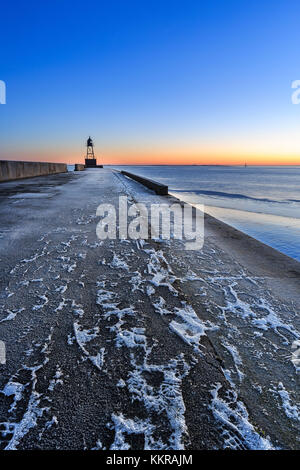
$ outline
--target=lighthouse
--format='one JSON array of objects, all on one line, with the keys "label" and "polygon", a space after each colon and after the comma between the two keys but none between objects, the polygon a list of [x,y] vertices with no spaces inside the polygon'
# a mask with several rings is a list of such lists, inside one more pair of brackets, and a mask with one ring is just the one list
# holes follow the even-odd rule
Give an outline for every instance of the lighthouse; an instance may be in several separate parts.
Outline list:
[{"label": "lighthouse", "polygon": [[88,168],[103,168],[103,166],[101,165],[97,165],[97,161],[95,157],[94,150],[94,145],[93,141],[91,137],[90,136],[87,140],[86,144],[87,150],[85,160],[85,167]]}]

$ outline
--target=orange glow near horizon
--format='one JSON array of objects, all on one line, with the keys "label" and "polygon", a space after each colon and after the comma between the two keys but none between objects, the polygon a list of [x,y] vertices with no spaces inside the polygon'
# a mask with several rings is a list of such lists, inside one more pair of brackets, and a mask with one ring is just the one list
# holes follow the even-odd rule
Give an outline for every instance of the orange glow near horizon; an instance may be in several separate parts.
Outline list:
[{"label": "orange glow near horizon", "polygon": [[[120,150],[106,151],[102,153],[95,153],[98,163],[106,165],[243,165],[246,163],[249,165],[300,165],[300,156],[291,154],[287,155],[265,154],[254,154],[243,152],[222,152],[208,150],[204,151],[178,150],[167,151],[164,149],[160,151],[158,149],[148,150],[130,150],[126,149],[125,151]],[[49,151],[44,149],[40,151],[36,149],[33,151],[16,151],[5,154],[0,157],[1,159],[31,161],[43,161],[72,164],[84,162],[84,151],[61,150]]]}]

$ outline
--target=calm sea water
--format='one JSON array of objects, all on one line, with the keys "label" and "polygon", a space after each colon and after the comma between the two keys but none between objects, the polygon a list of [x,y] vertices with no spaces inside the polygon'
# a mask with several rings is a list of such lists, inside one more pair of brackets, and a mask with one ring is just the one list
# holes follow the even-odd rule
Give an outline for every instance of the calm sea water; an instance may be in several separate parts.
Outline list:
[{"label": "calm sea water", "polygon": [[182,200],[195,204],[204,204],[207,212],[229,224],[286,254],[300,261],[300,166],[294,167],[264,167],[198,166],[119,166],[114,168],[127,170],[135,173],[164,183],[169,186],[169,191]]}]

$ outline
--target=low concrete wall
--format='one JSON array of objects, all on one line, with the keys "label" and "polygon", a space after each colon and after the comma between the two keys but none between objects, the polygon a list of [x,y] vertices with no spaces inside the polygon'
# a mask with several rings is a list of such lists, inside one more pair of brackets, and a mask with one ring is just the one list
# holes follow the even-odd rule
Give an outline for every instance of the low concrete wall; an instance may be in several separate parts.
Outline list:
[{"label": "low concrete wall", "polygon": [[74,171],[84,171],[85,169],[85,165],[83,164],[75,164],[75,167]]},{"label": "low concrete wall", "polygon": [[54,174],[67,172],[67,165],[63,163],[32,162],[14,161],[0,160],[0,182],[26,178],[45,175],[49,175]]},{"label": "low concrete wall", "polygon": [[168,193],[168,186],[162,184],[152,180],[133,174],[126,171],[121,171],[122,174],[128,177],[137,181],[150,189],[154,190],[156,194],[161,195],[167,195]]}]

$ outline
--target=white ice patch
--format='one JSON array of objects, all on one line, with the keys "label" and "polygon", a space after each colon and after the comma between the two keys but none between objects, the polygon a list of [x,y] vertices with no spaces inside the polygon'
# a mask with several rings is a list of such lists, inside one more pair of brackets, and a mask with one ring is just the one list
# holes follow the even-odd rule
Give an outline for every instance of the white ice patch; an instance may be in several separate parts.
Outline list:
[{"label": "white ice patch", "polygon": [[[39,258],[44,256],[49,253],[46,249],[48,243],[46,241],[46,246],[40,251],[42,252],[38,252],[30,258],[26,259],[23,259],[19,262],[25,264],[30,263],[37,260]],[[11,273],[14,273],[18,266],[17,264],[11,271]]]},{"label": "white ice patch", "polygon": [[131,328],[131,330],[120,329],[117,334],[116,339],[116,346],[119,348],[123,346],[130,348],[142,347],[144,349],[146,348],[145,329],[143,328]]},{"label": "white ice patch", "polygon": [[11,310],[7,309],[6,311],[8,314],[8,316],[0,321],[0,323],[7,321],[11,321],[20,313],[25,310],[25,308],[21,308],[19,309],[15,309]]},{"label": "white ice patch", "polygon": [[166,301],[162,297],[158,297],[160,298],[155,302],[153,303],[154,309],[155,307],[156,312],[163,316],[164,315],[171,315],[174,313],[172,312],[166,308]]},{"label": "white ice patch", "polygon": [[150,281],[154,286],[158,287],[163,286],[168,288],[173,294],[177,296],[178,294],[177,290],[171,285],[175,282],[176,278],[173,273],[161,250],[160,251],[156,251],[152,249],[147,250],[143,250],[150,255],[150,259],[147,266],[148,274],[152,276]]},{"label": "white ice patch", "polygon": [[63,380],[60,378],[64,375],[63,374],[58,364],[56,367],[56,372],[53,378],[54,379],[51,379],[48,389],[49,391],[53,391],[56,386],[60,384],[61,385],[63,385]]},{"label": "white ice patch", "polygon": [[66,242],[62,241],[61,243],[63,246],[70,247],[72,242],[78,239],[78,235],[72,235],[68,241]]},{"label": "white ice patch", "polygon": [[46,305],[47,305],[49,300],[48,299],[46,295],[39,295],[38,297],[44,302],[40,304],[38,304],[33,306],[32,310],[35,311],[41,309]]},{"label": "white ice patch", "polygon": [[63,310],[63,308],[67,305],[66,301],[67,300],[63,298],[62,302],[61,300],[58,306],[54,311],[57,312]]},{"label": "white ice patch", "polygon": [[271,392],[279,395],[280,398],[282,403],[282,407],[287,417],[295,421],[300,421],[300,409],[299,405],[295,404],[293,404],[290,396],[288,392],[285,388],[281,381],[280,383],[279,381],[277,389],[270,389]]},{"label": "white ice patch", "polygon": [[246,407],[242,402],[237,400],[237,394],[232,390],[232,399],[228,398],[225,400],[219,396],[219,391],[222,387],[221,384],[217,383],[211,392],[213,398],[210,407],[215,418],[222,425],[224,440],[224,448],[237,449],[262,450],[273,450],[274,448],[269,439],[261,437],[255,430],[253,426],[249,421],[249,416]]},{"label": "white ice patch", "polygon": [[16,408],[17,402],[21,400],[23,396],[23,392],[25,388],[25,386],[24,385],[17,382],[15,382],[11,381],[6,384],[4,388],[1,392],[2,393],[6,396],[14,396],[14,400],[9,410],[9,414],[10,413]]},{"label": "white ice patch", "polygon": [[51,429],[50,428],[54,425],[58,426],[58,420],[56,416],[54,415],[51,420],[48,420],[45,424],[45,430]]},{"label": "white ice patch", "polygon": [[64,293],[65,293],[68,287],[67,283],[66,285],[59,286],[59,287],[55,289],[55,292]]},{"label": "white ice patch", "polygon": [[198,352],[199,352],[199,345],[200,337],[204,334],[200,333],[197,333],[193,334],[191,329],[190,329],[188,325],[181,323],[177,323],[176,321],[172,321],[169,325],[169,328],[175,333],[185,342],[191,346]]},{"label": "white ice patch", "polygon": [[40,395],[35,391],[33,391],[30,397],[27,409],[20,422],[12,422],[0,423],[2,425],[5,427],[5,431],[1,431],[3,437],[8,435],[13,434],[11,439],[5,448],[5,450],[16,450],[19,443],[23,437],[27,434],[29,430],[37,425],[38,418],[42,416],[45,408],[39,408],[40,402]]},{"label": "white ice patch", "polygon": [[116,386],[120,388],[124,388],[126,386],[126,382],[122,379],[120,379],[117,384]]},{"label": "white ice patch", "polygon": [[116,253],[114,253],[112,262],[109,265],[110,267],[118,269],[122,269],[128,271],[129,271],[129,267],[126,262],[119,257]]},{"label": "white ice patch", "polygon": [[238,351],[235,346],[232,345],[225,341],[223,341],[222,344],[230,353],[233,359],[237,374],[241,383],[243,381],[244,375],[240,368],[241,367],[243,363]]},{"label": "white ice patch", "polygon": [[278,333],[278,328],[284,329],[289,332],[298,339],[300,339],[300,336],[293,326],[286,323],[282,322],[276,313],[272,308],[266,301],[265,299],[260,299],[259,307],[263,310],[267,311],[267,316],[253,320],[253,324],[258,328],[260,328],[264,330],[268,330],[270,328],[274,330]]},{"label": "white ice patch", "polygon": [[145,450],[153,449],[153,439],[152,435],[154,428],[148,420],[132,419],[127,419],[121,414],[119,415],[113,414],[112,417],[113,426],[115,433],[114,441],[110,447],[110,450],[130,450],[130,445],[126,441],[126,436],[134,434],[139,435],[143,434],[145,441]]},{"label": "white ice patch", "polygon": [[106,448],[105,448],[100,440],[101,439],[98,439],[95,446],[92,448],[90,449],[93,450],[106,450]]},{"label": "white ice patch", "polygon": [[[279,329],[284,329],[298,339],[300,338],[300,334],[292,325],[282,321],[266,299],[262,298],[254,299],[251,305],[247,302],[240,299],[238,293],[234,287],[238,284],[235,282],[228,286],[228,290],[224,289],[226,303],[226,307],[220,307],[223,313],[230,313],[241,317],[244,319],[250,319],[251,323],[257,328],[267,331],[268,329],[272,329],[283,338],[285,344],[289,344],[287,340],[280,332]],[[254,310],[254,308],[266,313],[266,316],[259,317]]]},{"label": "white ice patch", "polygon": [[[136,312],[132,306],[128,308],[120,309],[118,307],[119,302],[113,301],[117,298],[116,293],[101,288],[97,292],[97,304],[101,306],[104,311],[104,319],[109,320],[116,317],[117,321],[112,327],[111,325],[110,330],[116,332],[116,343],[117,347],[128,346],[139,340],[137,331],[132,330],[132,331],[123,330],[122,326],[125,322],[124,318],[127,316],[135,316]],[[105,287],[105,281],[96,283],[98,286]]]},{"label": "white ice patch", "polygon": [[155,290],[153,287],[154,286],[148,285],[146,289],[146,292],[149,297],[154,294],[155,294],[156,291]]},{"label": "white ice patch", "polygon": [[69,345],[73,345],[73,344],[76,339],[73,335],[69,334],[68,335],[67,340],[67,344]]},{"label": "white ice patch", "polygon": [[[97,298],[96,303],[101,306],[102,306],[103,309],[107,310],[111,308],[111,309],[115,309],[117,307],[118,303],[119,302],[112,302],[116,297],[116,293],[100,288],[97,292]],[[97,284],[102,286],[103,286],[102,282]]]},{"label": "white ice patch", "polygon": [[77,263],[75,262],[71,263],[73,264],[67,265],[63,265],[63,268],[66,269],[68,273],[69,273],[73,272],[76,268],[77,267]]},{"label": "white ice patch", "polygon": [[207,330],[214,330],[219,328],[217,326],[208,321],[204,322],[200,319],[192,307],[184,301],[181,308],[176,308],[172,311],[165,308],[166,302],[161,296],[153,305],[156,311],[161,315],[171,315],[176,316],[176,320],[172,320],[169,325],[169,328],[185,342],[191,346],[196,352],[200,353],[199,349],[201,336],[205,336]]},{"label": "white ice patch", "polygon": [[189,304],[183,303],[183,308],[175,308],[173,313],[182,321],[180,323],[172,321],[169,326],[171,330],[181,337],[185,342],[191,346],[198,352],[200,352],[199,350],[200,340],[201,336],[205,336],[207,330],[217,329],[217,327],[209,322],[204,323],[198,316],[194,310]]},{"label": "white ice patch", "polygon": [[135,316],[136,314],[135,310],[134,310],[133,306],[129,306],[131,307],[120,309],[116,308],[111,310],[107,310],[104,316],[104,318],[109,320],[112,317],[117,317],[119,321],[115,325],[110,328],[112,330],[117,330],[121,327],[124,322],[124,317],[129,316]]},{"label": "white ice patch", "polygon": [[81,304],[77,304],[73,299],[72,302],[73,314],[81,318],[83,317],[84,313],[84,311]]},{"label": "white ice patch", "polygon": [[222,368],[223,373],[226,379],[234,390],[236,387],[236,386],[232,379],[232,371],[227,369],[224,369]]},{"label": "white ice patch", "polygon": [[45,366],[49,360],[47,356],[47,351],[52,338],[53,328],[52,328],[41,351],[45,356],[44,360],[41,364],[31,367],[23,365],[24,370],[27,370],[31,372],[31,381],[24,386],[11,380],[6,385],[4,389],[7,396],[14,395],[14,401],[10,411],[12,411],[17,407],[17,403],[23,398],[21,395],[24,389],[31,384],[31,392],[26,410],[23,414],[19,422],[14,422],[12,421],[0,423],[1,430],[0,433],[4,437],[12,436],[4,450],[16,450],[18,445],[24,436],[28,433],[30,429],[36,426],[39,419],[48,408],[41,408],[40,405],[42,395],[36,391],[37,377],[37,372]]},{"label": "white ice patch", "polygon": [[141,286],[145,281],[139,272],[137,271],[133,277],[129,280],[129,283],[132,284],[132,292],[134,292],[138,290],[142,292],[143,292],[143,288],[142,290]]},{"label": "white ice patch", "polygon": [[[184,449],[183,437],[188,434],[184,416],[185,412],[185,407],[182,394],[181,386],[183,378],[187,375],[190,369],[188,365],[183,359],[183,354],[176,359],[172,359],[165,365],[148,364],[148,355],[151,351],[148,349],[142,365],[138,365],[132,358],[132,363],[134,370],[129,372],[129,377],[127,381],[127,386],[132,396],[132,400],[137,400],[143,403],[148,412],[154,412],[158,414],[165,412],[167,415],[171,432],[167,448],[177,450]],[[145,372],[150,374],[154,372],[161,372],[163,379],[158,389],[148,384],[144,374]]]},{"label": "white ice patch", "polygon": [[[57,259],[64,262],[65,263],[71,262],[70,261],[70,257],[68,257],[61,255],[62,256],[58,256]],[[64,264],[63,266],[65,266]]]},{"label": "white ice patch", "polygon": [[96,215],[92,214],[94,215],[84,216],[82,216],[77,219],[76,222],[79,225],[87,225],[91,223],[96,219]]},{"label": "white ice patch", "polygon": [[97,337],[99,332],[98,326],[88,330],[82,329],[80,325],[76,321],[73,325],[74,329],[75,339],[81,350],[88,359],[100,370],[103,368],[104,362],[105,352],[105,348],[101,348],[99,354],[95,355],[90,354],[85,347],[86,344],[90,342]]},{"label": "white ice patch", "polygon": [[105,351],[105,347],[101,348],[99,353],[95,356],[91,356],[90,354],[89,358],[94,365],[100,370],[102,370],[104,365],[105,360],[105,356],[106,352]]},{"label": "white ice patch", "polygon": [[224,313],[228,312],[242,317],[243,319],[252,318],[256,317],[256,315],[249,304],[249,303],[245,302],[239,298],[237,293],[234,288],[237,283],[235,282],[228,286],[228,292],[224,287],[224,291],[226,302],[226,307],[220,307]]},{"label": "white ice patch", "polygon": [[93,249],[96,248],[97,248],[103,245],[103,241],[96,242],[90,243],[89,244],[87,240],[84,240],[82,243],[83,246],[86,246]]},{"label": "white ice patch", "polygon": [[73,324],[75,336],[77,342],[82,349],[84,349],[84,345],[89,342],[96,338],[99,332],[99,328],[97,327],[87,330],[83,329],[82,330],[80,325],[76,322]]},{"label": "white ice patch", "polygon": [[[184,439],[187,435],[187,429],[184,416],[185,410],[181,387],[183,378],[187,375],[190,369],[188,365],[184,360],[183,354],[165,364],[161,365],[148,363],[148,358],[152,348],[147,348],[147,340],[144,328],[122,328],[128,317],[137,316],[133,306],[119,310],[116,293],[105,290],[105,280],[97,283],[99,288],[97,302],[103,309],[104,313],[103,317],[108,320],[115,320],[114,324],[110,327],[110,331],[115,332],[115,339],[117,347],[125,347],[131,351],[131,364],[133,369],[129,372],[126,384],[133,400],[141,401],[149,413],[149,420],[146,425],[139,428],[138,434],[143,434],[145,441],[145,449],[184,449]],[[115,433],[115,441],[110,449],[125,449],[129,448],[126,442],[126,434],[136,433],[136,427],[134,422],[121,415],[114,415]],[[157,441],[152,437],[157,425],[152,424],[150,418],[153,413],[158,416],[164,413],[167,424],[166,434],[170,436],[164,445],[161,441]],[[159,386],[155,387],[148,382],[154,374],[161,374],[161,382]],[[137,364],[134,358],[134,354],[137,349],[145,352],[142,364]],[[182,309],[178,309],[178,318],[182,319],[184,317]],[[121,388],[125,386],[124,380],[120,380],[117,385]],[[191,318],[193,313],[189,311]]]}]

